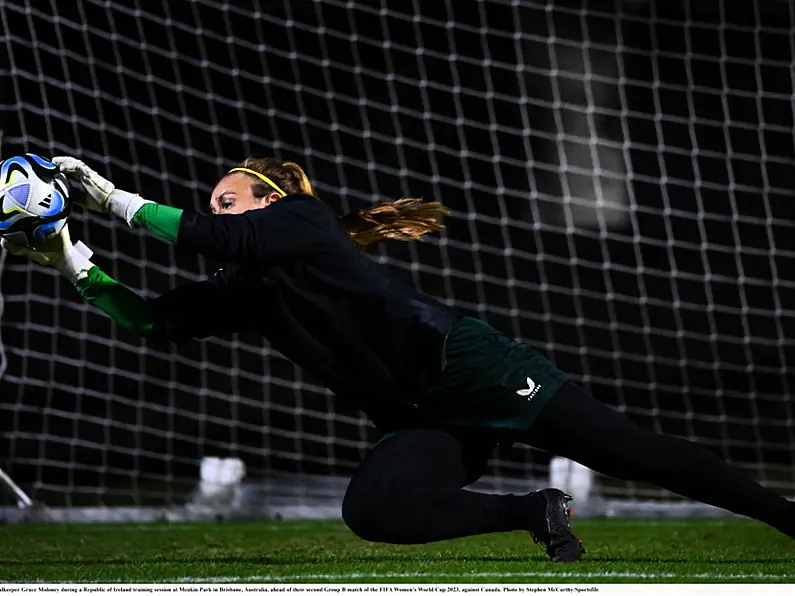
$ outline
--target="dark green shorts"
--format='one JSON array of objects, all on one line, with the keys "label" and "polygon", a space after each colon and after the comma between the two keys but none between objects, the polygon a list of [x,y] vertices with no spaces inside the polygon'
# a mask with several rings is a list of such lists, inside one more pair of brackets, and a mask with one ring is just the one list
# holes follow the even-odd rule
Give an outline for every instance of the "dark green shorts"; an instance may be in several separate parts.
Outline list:
[{"label": "dark green shorts", "polygon": [[552,396],[568,378],[547,359],[531,347],[500,332],[478,319],[467,317],[461,319],[448,334],[444,354],[443,372],[431,392],[421,400],[418,412],[423,424],[446,427],[458,427],[516,431],[523,432],[529,427]]}]

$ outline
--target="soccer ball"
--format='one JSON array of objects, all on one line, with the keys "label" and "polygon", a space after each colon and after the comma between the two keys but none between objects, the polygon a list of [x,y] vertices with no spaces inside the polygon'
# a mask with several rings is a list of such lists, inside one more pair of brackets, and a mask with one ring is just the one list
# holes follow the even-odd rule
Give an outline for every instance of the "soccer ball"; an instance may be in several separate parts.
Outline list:
[{"label": "soccer ball", "polygon": [[28,153],[23,156],[15,156],[0,162],[0,235],[17,245],[30,246],[38,244],[59,233],[66,223],[70,205],[68,180],[55,164],[35,154]]}]

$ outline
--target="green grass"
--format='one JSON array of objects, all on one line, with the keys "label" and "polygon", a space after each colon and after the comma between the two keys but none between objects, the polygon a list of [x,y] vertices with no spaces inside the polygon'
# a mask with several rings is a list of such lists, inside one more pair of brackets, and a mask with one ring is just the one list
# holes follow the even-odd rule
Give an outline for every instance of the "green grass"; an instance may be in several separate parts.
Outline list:
[{"label": "green grass", "polygon": [[468,538],[421,546],[398,546],[366,543],[353,536],[340,522],[296,522],[121,525],[0,525],[0,580],[8,582],[151,582],[358,583],[565,583],[697,583],[795,583],[795,542],[762,524],[741,520],[686,520],[664,521],[578,519],[574,527],[590,552],[576,564],[552,564],[526,534],[518,532]]}]

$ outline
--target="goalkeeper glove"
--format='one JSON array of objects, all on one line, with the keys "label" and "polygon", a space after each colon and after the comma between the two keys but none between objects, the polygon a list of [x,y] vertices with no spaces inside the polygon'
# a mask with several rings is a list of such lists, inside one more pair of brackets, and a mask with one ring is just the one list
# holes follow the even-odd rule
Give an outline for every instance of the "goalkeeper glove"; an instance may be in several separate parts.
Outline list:
[{"label": "goalkeeper glove", "polygon": [[152,202],[144,199],[139,195],[116,189],[113,183],[100,175],[79,159],[68,156],[58,156],[51,159],[63,173],[80,184],[85,192],[83,197],[77,197],[77,201],[90,210],[110,213],[125,220],[132,228],[132,221],[134,216],[143,205]]},{"label": "goalkeeper glove", "polygon": [[75,284],[88,275],[88,271],[94,266],[90,259],[93,253],[81,241],[74,245],[71,240],[68,225],[65,225],[59,233],[38,244],[31,246],[17,245],[4,237],[0,243],[4,249],[15,255],[26,258],[45,266],[52,266],[71,282]]}]

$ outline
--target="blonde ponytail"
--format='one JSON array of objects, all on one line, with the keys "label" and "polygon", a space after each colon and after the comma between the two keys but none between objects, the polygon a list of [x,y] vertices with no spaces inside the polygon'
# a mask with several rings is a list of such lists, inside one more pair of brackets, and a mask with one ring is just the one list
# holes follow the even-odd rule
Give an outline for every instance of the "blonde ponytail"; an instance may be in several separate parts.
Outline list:
[{"label": "blonde ponytail", "polygon": [[[385,203],[372,208],[359,210],[344,215],[340,220],[346,232],[357,246],[362,247],[387,239],[406,241],[416,240],[426,233],[443,230],[445,226],[439,220],[451,212],[438,202],[426,202],[418,198],[405,198]],[[263,197],[273,192],[275,187],[286,195],[297,194],[305,194],[316,196],[311,183],[305,171],[295,162],[282,162],[273,158],[259,158],[249,157],[232,170],[245,172],[252,176],[252,190],[257,197]]]}]

